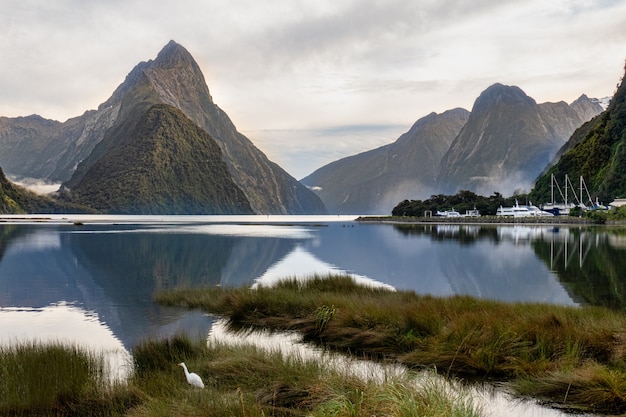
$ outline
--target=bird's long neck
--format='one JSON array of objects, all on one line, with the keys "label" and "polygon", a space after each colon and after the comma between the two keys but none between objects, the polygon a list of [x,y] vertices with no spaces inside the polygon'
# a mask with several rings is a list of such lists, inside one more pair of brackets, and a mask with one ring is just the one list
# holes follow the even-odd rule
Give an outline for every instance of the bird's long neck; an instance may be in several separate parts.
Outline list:
[{"label": "bird's long neck", "polygon": [[183,367],[183,368],[186,375],[189,375],[189,373],[187,368],[185,364],[184,363],[180,365]]}]

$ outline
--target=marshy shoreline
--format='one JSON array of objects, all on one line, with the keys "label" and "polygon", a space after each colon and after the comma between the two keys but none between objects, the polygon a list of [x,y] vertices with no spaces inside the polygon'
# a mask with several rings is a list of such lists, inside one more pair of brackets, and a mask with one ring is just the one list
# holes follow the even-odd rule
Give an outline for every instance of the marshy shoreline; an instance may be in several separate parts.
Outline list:
[{"label": "marshy shoreline", "polygon": [[[148,417],[165,415],[190,416],[314,416],[429,415],[435,417],[479,417],[484,415],[468,387],[484,384],[499,386],[521,398],[533,399],[570,412],[615,414],[626,413],[626,314],[602,307],[568,307],[535,303],[504,303],[465,296],[435,297],[360,285],[347,275],[287,279],[271,287],[244,288],[232,287],[177,288],[156,293],[154,300],[160,304],[195,309],[223,318],[231,331],[258,330],[297,333],[301,340],[329,352],[337,352],[349,357],[402,366],[409,371],[405,376],[386,376],[383,383],[367,381],[336,370],[320,361],[311,361],[252,345],[229,346],[181,335],[162,340],[147,340],[132,349],[132,372],[125,383],[103,383],[102,360],[70,350],[70,356],[54,345],[51,350],[30,346],[0,350],[1,414],[19,416],[75,415]],[[205,389],[188,386],[178,365],[181,361],[204,379]],[[46,378],[41,379],[38,370],[46,368]],[[41,384],[47,386],[43,397]]]},{"label": "marshy shoreline", "polygon": [[615,414],[626,412],[626,314],[600,307],[568,307],[535,303],[507,303],[462,296],[443,297],[421,296],[411,291],[394,291],[358,286],[348,277],[315,277],[306,281],[288,280],[273,287],[252,289],[234,288],[178,289],[157,294],[158,303],[198,309],[225,317],[233,330],[250,328],[297,332],[304,341],[328,349],[378,361],[391,361],[415,370],[436,369],[439,374],[454,380],[504,385],[521,398],[531,398],[547,403],[556,408],[580,412]]}]

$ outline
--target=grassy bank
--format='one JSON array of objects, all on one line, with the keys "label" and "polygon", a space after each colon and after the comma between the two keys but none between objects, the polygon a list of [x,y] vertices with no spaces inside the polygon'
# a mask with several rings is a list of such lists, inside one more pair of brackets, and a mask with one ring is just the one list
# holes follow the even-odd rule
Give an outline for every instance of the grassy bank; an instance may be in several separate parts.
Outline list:
[{"label": "grassy bank", "polygon": [[[443,396],[447,386],[440,380],[432,377],[420,389],[411,376],[391,378],[388,384],[367,383],[353,376],[339,372],[315,361],[307,361],[297,357],[284,357],[278,352],[267,352],[250,345],[237,347],[215,344],[205,347],[187,345],[183,340],[177,339],[172,342],[148,342],[134,351],[137,375],[133,383],[143,388],[151,399],[128,415],[135,416],[290,416],[294,415],[321,416],[367,416],[376,415],[403,416],[420,415],[469,417],[479,415],[468,396],[461,393],[454,397]],[[204,379],[206,386],[204,390],[192,389],[185,382],[180,368],[171,365],[183,357],[190,368]]]},{"label": "grassy bank", "polygon": [[[252,346],[231,347],[217,344],[206,345],[204,340],[194,342],[182,335],[166,340],[144,342],[133,350],[134,372],[126,384],[108,385],[103,377],[100,359],[72,348],[57,346],[50,347],[33,345],[5,349],[0,352],[1,383],[0,416],[118,416],[141,417],[166,416],[247,416],[365,416],[380,415],[391,416],[476,417],[480,415],[470,396],[462,390],[452,390],[443,380],[432,375],[389,376],[385,384],[367,382],[319,363],[260,350]],[[177,365],[181,360],[202,377],[206,385],[204,390],[187,385],[182,369]]]},{"label": "grassy bank", "polygon": [[73,346],[64,346],[60,344],[38,345],[33,343],[0,348],[0,416],[119,416],[138,401],[138,397],[124,387],[110,382],[108,377],[104,358],[94,353],[85,351]]},{"label": "grassy bank", "polygon": [[507,381],[520,394],[547,400],[561,407],[605,413],[626,413],[626,315],[601,308],[581,308],[525,303],[509,304],[462,297],[438,298],[417,295],[412,292],[394,292],[357,286],[349,277],[323,277],[300,283],[294,280],[285,282],[273,288],[248,289],[244,288],[230,289],[215,288],[171,291],[157,295],[160,303],[198,308],[228,317],[233,327],[258,327],[299,331],[306,340],[341,351],[398,361],[412,368],[436,368],[440,373],[474,380]]}]

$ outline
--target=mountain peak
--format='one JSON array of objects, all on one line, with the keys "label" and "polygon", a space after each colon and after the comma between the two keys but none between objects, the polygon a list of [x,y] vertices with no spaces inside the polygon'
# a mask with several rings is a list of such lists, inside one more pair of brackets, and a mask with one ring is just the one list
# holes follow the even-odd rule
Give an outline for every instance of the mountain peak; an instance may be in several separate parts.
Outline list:
[{"label": "mountain peak", "polygon": [[571,103],[570,106],[582,105],[591,103],[592,104],[598,104],[599,106],[599,102],[597,99],[593,99],[589,98],[586,94],[583,93],[583,94]]},{"label": "mountain peak", "polygon": [[[124,81],[115,91],[110,99],[98,108],[103,109],[120,107],[116,117],[120,120],[134,120],[139,111],[158,103],[166,104],[180,110],[195,124],[206,131],[221,147],[223,156],[233,180],[241,188],[252,205],[253,211],[261,213],[284,214],[325,213],[326,209],[320,199],[278,166],[270,161],[248,138],[238,132],[226,113],[214,103],[200,67],[190,53],[181,45],[172,40],[163,47],[154,60],[139,63],[129,74]],[[81,176],[80,172],[67,182],[68,188],[76,185]]]},{"label": "mountain peak", "polygon": [[581,121],[585,122],[591,119],[591,118],[605,110],[605,107],[596,99],[590,99],[586,94],[582,94],[578,99],[571,103],[570,107],[576,111],[580,115]]},{"label": "mountain peak", "polygon": [[535,100],[528,96],[523,90],[516,86],[510,86],[499,83],[495,83],[483,91],[476,100],[472,112],[476,110],[490,107],[499,104],[506,104],[510,105],[517,104],[523,104],[532,106],[536,105]]},{"label": "mountain peak", "polygon": [[477,98],[467,122],[442,159],[439,174],[440,187],[446,192],[455,192],[461,189],[487,194],[495,190],[499,192],[512,193],[517,189],[527,189],[573,132],[581,123],[600,113],[601,109],[595,106],[588,100],[580,99],[576,105],[571,107],[565,102],[538,104],[518,87],[496,83],[489,87]]},{"label": "mountain peak", "polygon": [[99,106],[99,110],[117,105],[126,94],[140,86],[138,95],[145,99],[147,92],[147,84],[157,95],[159,100],[183,110],[187,115],[191,116],[182,105],[180,101],[192,102],[192,107],[201,102],[200,108],[214,105],[200,67],[189,52],[181,45],[172,40],[163,47],[154,60],[143,61],[135,66],[106,102]]},{"label": "mountain peak", "polygon": [[163,49],[170,48],[181,48],[185,49],[182,46],[172,39],[167,43]]},{"label": "mountain peak", "polygon": [[192,63],[195,64],[195,61],[190,53],[181,45],[172,40],[170,40],[162,49],[158,54],[152,64],[158,67],[165,68],[176,66],[177,64],[184,63],[188,64]]}]

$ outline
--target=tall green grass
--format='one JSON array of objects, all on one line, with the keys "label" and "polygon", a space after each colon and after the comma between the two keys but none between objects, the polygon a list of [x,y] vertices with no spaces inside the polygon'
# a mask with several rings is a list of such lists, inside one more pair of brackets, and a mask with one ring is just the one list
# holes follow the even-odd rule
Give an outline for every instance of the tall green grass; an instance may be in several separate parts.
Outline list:
[{"label": "tall green grass", "polygon": [[[251,345],[231,346],[215,343],[208,345],[205,340],[193,341],[182,334],[169,339],[145,341],[133,349],[134,371],[125,384],[111,385],[106,375],[103,358],[72,346],[31,344],[1,349],[0,354],[0,416],[44,416],[211,417],[234,416],[256,417],[267,416],[367,416],[378,415],[395,416],[428,415],[434,417],[480,417],[480,409],[472,403],[472,397],[460,388],[454,390],[435,375],[393,377],[381,384],[366,381],[318,362],[267,351]],[[205,382],[205,389],[199,389],[188,384],[181,368],[177,364],[184,360],[191,371],[198,373]]]},{"label": "tall green grass", "polygon": [[335,392],[309,415],[322,417],[331,416],[343,417],[364,416],[391,416],[404,417],[441,416],[454,417],[473,416],[477,417],[481,415],[481,409],[473,400],[470,394],[461,387],[453,387],[441,379],[427,373],[425,379],[417,382],[406,378],[394,378],[383,384],[368,383],[354,390]]},{"label": "tall green grass", "polygon": [[[377,415],[394,416],[427,415],[435,417],[480,417],[480,409],[473,403],[470,394],[461,389],[454,390],[434,374],[423,377],[412,375],[390,378],[383,384],[363,381],[357,377],[315,361],[292,356],[285,356],[279,351],[268,351],[252,345],[229,346],[215,342],[203,347],[197,343],[189,345],[191,351],[185,350],[184,355],[171,357],[169,362],[161,361],[173,353],[172,346],[182,344],[179,336],[176,340],[146,342],[134,350],[135,363],[144,363],[144,372],[131,383],[146,390],[150,398],[140,406],[133,409],[129,415],[135,417],[170,416],[245,416],[249,417],[274,416],[368,416]],[[197,389],[187,384],[182,371],[175,363],[184,357],[190,369],[199,374],[205,382],[205,389]]]},{"label": "tall green grass", "polygon": [[80,349],[75,346],[66,346],[59,343],[50,344],[25,343],[6,347],[0,347],[0,415],[5,416],[119,416],[136,401],[133,395],[115,384],[111,384],[107,375],[106,362],[103,356]]},{"label": "tall green grass", "polygon": [[[176,291],[158,295],[161,302],[188,305],[227,316],[235,328],[252,326],[300,331],[305,339],[344,352],[400,362],[413,369],[435,369],[441,374],[471,379],[506,381],[520,394],[549,400],[562,407],[606,413],[625,413],[626,407],[626,315],[601,308],[577,308],[525,303],[509,304],[463,297],[438,298],[360,287],[345,277],[319,277],[307,282],[290,281],[273,288]],[[470,395],[434,378],[424,382],[412,376],[388,378],[384,383],[369,382],[323,364],[249,346],[232,347],[191,340],[183,335],[164,340],[149,340],[133,348],[133,371],[126,384],[111,384],[103,357],[73,346],[26,344],[0,348],[0,415],[5,416],[259,416],[324,415],[347,416],[393,415],[476,416],[480,414]],[[206,389],[189,386],[178,363],[183,361],[204,379]]]},{"label": "tall green grass", "polygon": [[[444,298],[421,296],[409,291],[390,291],[359,286],[348,276],[314,277],[306,281],[288,280],[271,288],[215,288],[171,291],[157,295],[158,302],[187,306],[226,316],[234,328],[252,326],[285,330],[297,330],[307,340],[341,351],[368,355],[374,358],[397,360],[410,367],[433,367],[446,375],[472,379],[521,382],[514,385],[521,394],[534,396],[581,409],[604,412],[626,412],[626,386],[614,382],[626,379],[626,317],[623,313],[597,307],[567,307],[534,303],[505,303],[460,296]],[[575,376],[578,369],[588,369],[584,374]]]}]

